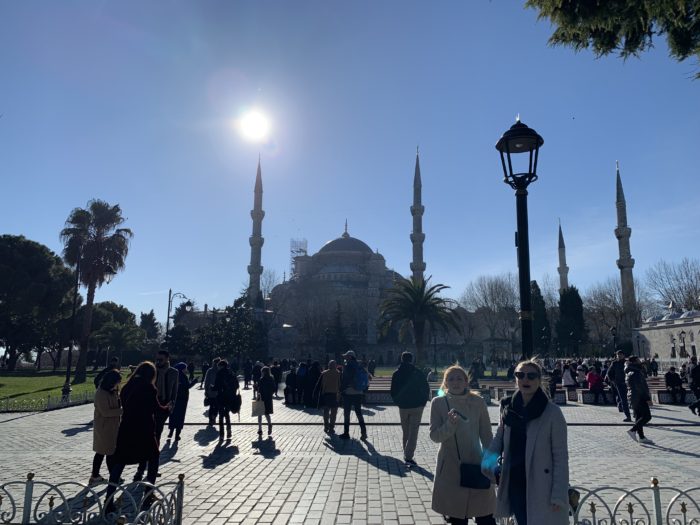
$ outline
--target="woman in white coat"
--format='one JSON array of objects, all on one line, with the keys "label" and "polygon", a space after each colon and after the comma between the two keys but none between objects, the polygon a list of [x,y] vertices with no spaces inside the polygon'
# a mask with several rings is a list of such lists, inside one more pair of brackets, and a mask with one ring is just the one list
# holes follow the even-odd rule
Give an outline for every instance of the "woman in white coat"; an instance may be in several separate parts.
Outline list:
[{"label": "woman in white coat", "polygon": [[569,480],[567,430],[566,422],[559,407],[550,401],[541,387],[542,369],[535,361],[530,360],[519,363],[515,372],[517,391],[512,397],[501,401],[501,420],[495,437],[482,463],[482,469],[485,475],[494,478],[498,465],[498,457],[502,455],[501,475],[497,493],[496,517],[514,516],[518,525],[568,525],[568,494]]}]

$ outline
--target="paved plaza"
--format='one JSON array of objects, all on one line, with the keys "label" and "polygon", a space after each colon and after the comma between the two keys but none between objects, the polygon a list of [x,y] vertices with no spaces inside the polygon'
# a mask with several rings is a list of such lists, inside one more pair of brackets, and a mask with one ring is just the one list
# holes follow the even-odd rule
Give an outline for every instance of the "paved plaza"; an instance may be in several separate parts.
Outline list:
[{"label": "paved plaza", "polygon": [[[273,439],[257,440],[257,427],[250,415],[251,391],[245,391],[240,423],[235,415],[232,441],[219,444],[217,430],[207,429],[201,390],[192,388],[186,424],[180,443],[163,442],[161,480],[174,481],[181,472],[186,477],[185,523],[218,524],[230,523],[387,524],[444,524],[443,518],[430,510],[431,486],[437,447],[428,437],[427,426],[429,411],[425,412],[416,454],[419,467],[409,471],[402,464],[398,408],[391,406],[365,406],[369,440],[360,443],[358,426],[350,427],[354,440],[346,441],[325,436],[319,411],[289,408],[275,400]],[[654,426],[646,433],[657,445],[644,447],[630,440],[616,408],[572,404],[562,408],[569,425],[570,472],[573,485],[592,487],[606,484],[630,488],[647,485],[650,477],[657,476],[663,485],[694,487],[700,477],[700,420],[685,407],[657,406],[652,408]],[[44,413],[0,415],[0,483],[25,477],[28,471],[35,472],[37,479],[49,481],[88,481],[92,456],[92,404]],[[497,407],[490,408],[492,422],[497,422]],[[128,467],[124,477],[131,477],[135,467]]]}]

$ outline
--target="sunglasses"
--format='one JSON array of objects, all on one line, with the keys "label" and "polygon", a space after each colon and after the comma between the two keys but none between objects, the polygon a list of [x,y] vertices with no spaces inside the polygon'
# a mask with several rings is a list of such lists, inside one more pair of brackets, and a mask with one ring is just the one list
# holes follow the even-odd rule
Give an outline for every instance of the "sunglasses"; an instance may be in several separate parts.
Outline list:
[{"label": "sunglasses", "polygon": [[534,380],[539,378],[541,376],[537,373],[535,372],[526,372],[518,371],[514,373],[514,374],[517,379],[523,379],[526,377],[530,380]]}]

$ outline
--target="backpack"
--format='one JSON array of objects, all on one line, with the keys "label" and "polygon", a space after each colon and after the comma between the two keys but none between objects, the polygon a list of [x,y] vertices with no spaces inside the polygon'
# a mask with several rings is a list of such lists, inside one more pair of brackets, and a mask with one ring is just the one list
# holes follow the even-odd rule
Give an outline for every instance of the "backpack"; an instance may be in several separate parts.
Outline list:
[{"label": "backpack", "polygon": [[367,390],[369,386],[369,377],[367,371],[363,368],[358,366],[353,379],[353,388],[358,391],[363,392]]}]

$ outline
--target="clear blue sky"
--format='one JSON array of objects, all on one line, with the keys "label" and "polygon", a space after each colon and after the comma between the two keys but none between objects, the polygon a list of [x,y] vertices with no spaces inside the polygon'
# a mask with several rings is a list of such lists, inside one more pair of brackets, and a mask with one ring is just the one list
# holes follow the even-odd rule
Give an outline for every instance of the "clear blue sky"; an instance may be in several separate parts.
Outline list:
[{"label": "clear blue sky", "polygon": [[[59,232],[71,209],[96,198],[120,204],[135,234],[124,272],[97,293],[97,300],[114,300],[138,313],[154,308],[161,322],[165,317],[168,287],[216,308],[230,304],[247,282],[253,184],[259,152],[262,158],[264,188],[263,265],[280,273],[289,269],[289,238],[307,238],[311,253],[341,234],[347,217],[350,233],[380,251],[394,270],[409,274],[412,182],[416,145],[420,145],[423,184],[426,273],[451,286],[455,298],[478,275],[517,270],[513,240],[516,207],[513,193],[503,182],[495,143],[517,114],[546,139],[540,158],[540,178],[529,191],[532,276],[557,275],[557,218],[563,221],[571,283],[583,289],[616,273],[615,160],[619,158],[627,200],[636,277],[660,258],[698,257],[700,82],[691,80],[696,64],[671,61],[663,40],[640,59],[594,58],[591,53],[546,46],[552,28],[519,2],[469,1],[422,2],[405,0],[334,2],[322,1],[252,1],[152,2],[132,1],[4,2],[0,8],[0,125],[0,232],[25,235],[60,253]],[[230,123],[251,105],[262,108],[272,119],[272,136],[263,146],[244,141]]]}]

